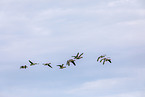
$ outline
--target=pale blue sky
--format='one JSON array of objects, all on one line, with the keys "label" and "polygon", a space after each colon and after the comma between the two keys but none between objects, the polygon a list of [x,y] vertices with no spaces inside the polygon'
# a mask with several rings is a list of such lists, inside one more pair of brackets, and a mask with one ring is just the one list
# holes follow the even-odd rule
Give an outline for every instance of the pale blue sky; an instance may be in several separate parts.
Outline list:
[{"label": "pale blue sky", "polygon": [[[145,0],[0,0],[0,67],[0,97],[71,97],[145,97],[145,37]],[[77,54],[77,52],[84,53],[83,59],[76,61],[77,67],[72,66],[60,71],[56,65],[64,63],[65,65],[67,60],[71,58],[71,56]],[[96,62],[97,57],[104,54],[112,58],[112,64],[106,63],[104,66],[100,63]],[[28,60],[31,60],[35,62],[39,62],[40,64],[50,62],[52,63],[53,69],[45,67],[41,65],[30,67]],[[24,70],[18,69],[22,65],[29,65],[28,69]]]}]

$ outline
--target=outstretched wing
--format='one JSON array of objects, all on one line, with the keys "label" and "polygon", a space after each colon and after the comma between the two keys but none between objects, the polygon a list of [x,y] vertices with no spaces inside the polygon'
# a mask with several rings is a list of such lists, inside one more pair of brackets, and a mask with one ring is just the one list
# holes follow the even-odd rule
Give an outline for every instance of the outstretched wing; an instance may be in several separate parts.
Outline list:
[{"label": "outstretched wing", "polygon": [[51,68],[53,67],[49,64],[47,65]]},{"label": "outstretched wing", "polygon": [[98,57],[97,61],[100,61],[98,60],[102,57]]},{"label": "outstretched wing", "polygon": [[33,62],[29,60],[30,63],[33,64]]},{"label": "outstretched wing", "polygon": [[104,60],[103,62],[103,66],[105,64],[106,60]]},{"label": "outstretched wing", "polygon": [[29,67],[25,65],[25,68],[27,68]]},{"label": "outstretched wing", "polygon": [[78,57],[79,53],[79,51],[76,56]]},{"label": "outstretched wing", "polygon": [[61,69],[66,68],[66,66],[62,66],[65,64],[62,64],[61,67]]},{"label": "outstretched wing", "polygon": [[75,67],[76,65],[74,61],[70,61],[74,64]]},{"label": "outstretched wing", "polygon": [[101,59],[100,62],[101,62],[106,59],[104,58],[105,59]]},{"label": "outstretched wing", "polygon": [[64,66],[64,64],[60,65],[63,66]]},{"label": "outstretched wing", "polygon": [[106,60],[109,61],[111,63],[112,63],[111,60],[111,59]]},{"label": "outstretched wing", "polygon": [[82,52],[82,55],[81,53],[79,57],[80,57],[84,54]]}]

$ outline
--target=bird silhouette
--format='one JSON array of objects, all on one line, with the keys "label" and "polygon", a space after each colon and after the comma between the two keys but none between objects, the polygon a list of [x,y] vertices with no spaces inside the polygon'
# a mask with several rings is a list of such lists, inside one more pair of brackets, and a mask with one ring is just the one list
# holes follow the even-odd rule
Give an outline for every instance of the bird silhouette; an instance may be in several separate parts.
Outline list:
[{"label": "bird silhouette", "polygon": [[47,66],[49,66],[51,69],[52,67],[50,64],[52,63],[46,63],[42,65]]},{"label": "bird silhouette", "polygon": [[33,63],[33,62],[29,60],[30,64],[30,66],[38,64],[39,63]]},{"label": "bird silhouette", "polygon": [[98,57],[97,61],[99,61],[101,57],[102,58],[106,56],[107,55],[102,55]]},{"label": "bird silhouette", "polygon": [[24,69],[28,68],[25,64],[24,66],[20,66],[20,69]]},{"label": "bird silhouette", "polygon": [[112,63],[111,60],[112,59],[108,59],[109,57],[108,58],[104,58],[99,61],[102,62],[103,60],[103,66],[107,60],[108,61],[111,63]]},{"label": "bird silhouette", "polygon": [[110,61],[108,62],[112,63],[111,59],[106,59],[106,61]]},{"label": "bird silhouette", "polygon": [[75,67],[76,65],[74,61],[76,60],[70,59],[68,60],[67,61],[66,65],[70,66],[70,62],[71,64],[72,62]]},{"label": "bird silhouette", "polygon": [[63,63],[62,65],[56,65],[60,67],[59,69],[67,68],[66,67],[66,65],[65,67]]},{"label": "bird silhouette", "polygon": [[80,57],[84,54],[82,52],[79,56],[79,51],[76,56],[71,56],[75,58],[73,59],[80,59],[84,57]]}]

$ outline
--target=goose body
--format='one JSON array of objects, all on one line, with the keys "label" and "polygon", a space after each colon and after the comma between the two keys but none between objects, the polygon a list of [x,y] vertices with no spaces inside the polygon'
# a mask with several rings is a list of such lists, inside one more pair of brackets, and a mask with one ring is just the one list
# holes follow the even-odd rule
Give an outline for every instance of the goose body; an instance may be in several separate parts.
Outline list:
[{"label": "goose body", "polygon": [[24,69],[28,68],[25,64],[24,66],[20,66],[20,69]]}]

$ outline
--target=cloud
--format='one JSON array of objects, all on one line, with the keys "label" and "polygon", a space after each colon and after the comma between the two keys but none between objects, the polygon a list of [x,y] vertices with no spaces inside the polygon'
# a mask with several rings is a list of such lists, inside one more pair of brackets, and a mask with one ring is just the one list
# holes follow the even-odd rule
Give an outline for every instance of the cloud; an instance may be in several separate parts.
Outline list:
[{"label": "cloud", "polygon": [[[122,22],[118,23],[118,25],[122,25],[131,26],[138,26],[139,25],[140,26],[145,24],[145,19],[141,19],[137,20],[131,21]],[[145,11],[144,9],[143,12],[140,13],[145,13]]]},{"label": "cloud", "polygon": [[3,92],[3,89],[0,93],[1,96],[2,94],[2,97],[11,97],[9,96],[14,97],[18,96],[21,97],[27,97],[25,96],[38,97],[43,96],[44,97],[49,96],[53,96],[54,91],[47,89],[44,90],[43,88],[40,92],[40,89],[36,88],[28,87],[30,88],[26,87],[28,88],[22,87],[11,87],[13,88],[8,88],[6,92],[5,89]]},{"label": "cloud", "polygon": [[114,90],[118,88],[119,87],[121,87],[127,84],[131,79],[127,78],[115,78],[111,79],[105,79],[99,80],[88,82],[83,83],[79,88],[73,89],[70,91],[68,92],[75,94],[82,93],[86,93],[84,94],[89,93],[96,91],[98,92],[105,91],[103,92],[109,91],[113,89]]},{"label": "cloud", "polygon": [[139,97],[143,97],[145,95],[144,90],[144,88],[140,88],[139,89],[140,85],[142,84],[137,84],[141,82],[137,81],[138,80],[142,80],[142,82],[141,83],[142,83],[145,79],[143,81],[142,78],[136,79],[136,77],[132,78],[127,77],[125,78],[115,78],[105,79],[101,79],[99,80],[86,82],[80,85],[79,87],[71,89],[72,90],[67,91],[68,94],[71,94],[77,96],[81,96],[90,95],[92,97],[96,97],[98,95],[101,97],[137,97],[137,96]]},{"label": "cloud", "polygon": [[136,0],[115,0],[108,3],[109,8],[110,7],[114,7],[122,5],[127,5],[132,3],[132,4],[136,2]]},{"label": "cloud", "polygon": [[103,97],[144,97],[145,96],[145,92],[144,94],[145,91],[135,91],[135,92],[122,93],[118,94],[105,96],[100,96]]}]

